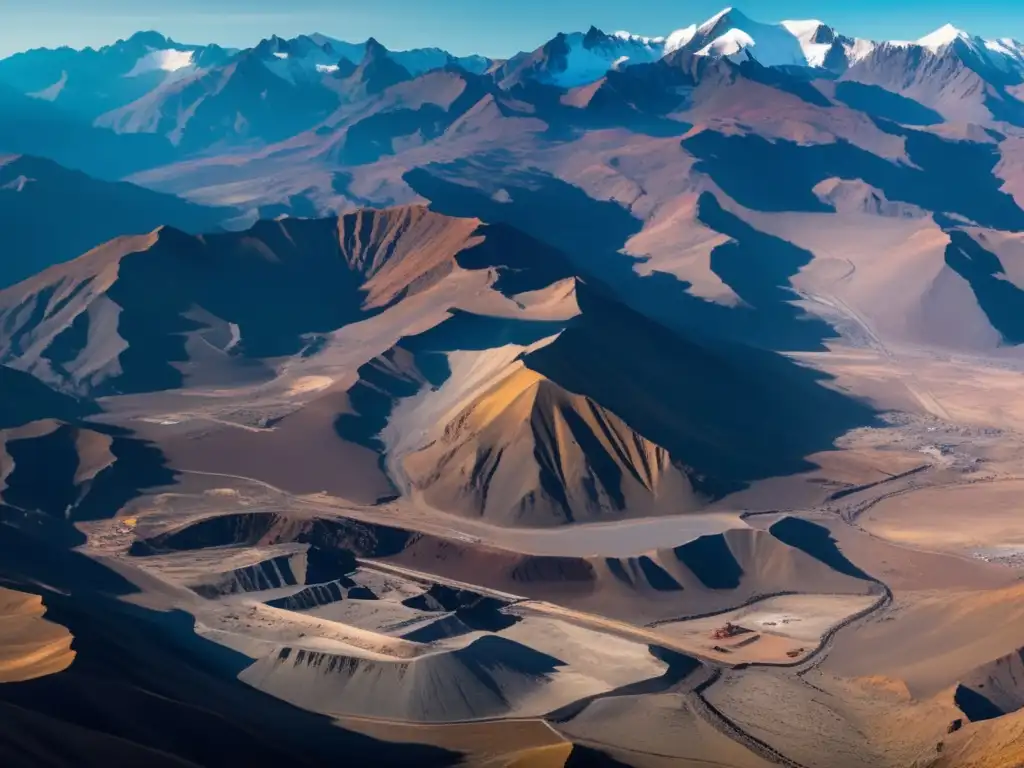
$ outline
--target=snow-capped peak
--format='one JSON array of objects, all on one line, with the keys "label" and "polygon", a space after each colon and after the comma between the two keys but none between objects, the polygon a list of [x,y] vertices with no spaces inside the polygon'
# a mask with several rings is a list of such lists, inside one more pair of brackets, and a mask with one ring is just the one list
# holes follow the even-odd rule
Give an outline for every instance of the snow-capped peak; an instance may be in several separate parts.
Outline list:
[{"label": "snow-capped peak", "polygon": [[818,19],[784,21],[777,23],[764,23],[752,20],[736,8],[730,7],[719,12],[701,24],[681,29],[668,36],[665,47],[666,55],[680,49],[685,49],[696,55],[733,58],[739,61],[752,58],[764,66],[805,66],[827,68],[837,71],[868,55],[875,45],[869,41],[846,38]]},{"label": "snow-capped peak", "polygon": [[622,32],[608,35],[592,26],[587,33],[562,34],[557,39],[564,48],[564,59],[559,62],[561,66],[554,68],[549,74],[551,81],[558,86],[570,88],[600,79],[610,70],[619,69],[636,64],[653,62],[662,57],[665,51],[664,38],[649,38]]},{"label": "snow-capped peak", "polygon": [[949,24],[918,40],[915,45],[922,47],[934,54],[942,54],[949,50],[953,50],[959,56],[967,55],[971,60],[1004,72],[1021,71],[1024,67],[1024,47],[1018,42],[1009,38],[987,39],[972,35]]},{"label": "snow-capped peak", "polygon": [[741,13],[736,12],[733,7],[727,7],[708,19],[696,29],[698,32],[705,33],[710,31],[720,22],[726,17],[732,15],[743,17]]},{"label": "snow-capped peak", "polygon": [[162,49],[160,50],[152,50],[140,58],[125,77],[133,77],[154,71],[175,72],[191,66],[193,62],[194,52],[188,50]]},{"label": "snow-capped peak", "polygon": [[667,36],[665,42],[665,53],[667,54],[686,46],[695,36],[697,32],[697,26],[694,24],[687,27],[676,30]]},{"label": "snow-capped peak", "polygon": [[1011,38],[1001,38],[994,40],[985,40],[985,48],[995,54],[1003,56],[1019,64],[1024,64],[1024,44],[1021,43]]},{"label": "snow-capped peak", "polygon": [[795,36],[801,38],[805,37],[810,38],[814,36],[820,28],[826,26],[821,20],[785,20],[779,23]]},{"label": "snow-capped peak", "polygon": [[[806,41],[784,24],[767,24],[754,21],[733,8],[727,8],[709,19],[699,26],[689,42],[684,44],[691,46],[697,55],[743,59],[754,58],[764,66],[821,66],[831,43],[823,47],[818,46],[815,35],[819,25],[809,28],[810,22],[791,22],[801,33],[806,32]],[[812,46],[811,50],[805,50],[808,45]]]},{"label": "snow-capped peak", "polygon": [[659,46],[664,44],[667,38],[663,37],[651,37],[634,34],[624,30],[619,30],[612,33],[611,37],[621,40],[649,46]]},{"label": "snow-capped peak", "polygon": [[933,32],[919,39],[917,44],[934,52],[958,40],[970,41],[972,39],[969,34],[955,27],[951,24],[946,24]]},{"label": "snow-capped peak", "polygon": [[831,27],[816,19],[809,20],[785,20],[778,24],[797,39],[808,65],[815,67],[825,67],[829,62],[830,56],[839,56],[840,61],[845,60],[847,65],[866,57],[875,47],[875,43],[868,40],[848,38],[840,35]]}]

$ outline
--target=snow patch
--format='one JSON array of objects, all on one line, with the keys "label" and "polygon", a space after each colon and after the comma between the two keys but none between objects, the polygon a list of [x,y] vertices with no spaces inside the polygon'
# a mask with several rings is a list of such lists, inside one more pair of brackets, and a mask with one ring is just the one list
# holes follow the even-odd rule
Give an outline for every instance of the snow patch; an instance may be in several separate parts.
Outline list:
[{"label": "snow patch", "polygon": [[66,85],[68,79],[68,75],[67,71],[62,71],[60,79],[52,85],[38,92],[27,94],[33,98],[53,102],[58,98]]},{"label": "snow patch", "polygon": [[755,41],[748,33],[738,29],[730,29],[729,31],[717,38],[699,51],[697,55],[710,56],[729,57],[734,56],[747,47],[756,47]]},{"label": "snow patch", "polygon": [[845,46],[848,60],[851,64],[866,58],[876,49],[877,44],[871,40],[861,39],[855,39],[852,45]]},{"label": "snow patch", "polygon": [[950,24],[946,24],[933,32],[919,39],[917,44],[934,52],[937,52],[946,46],[958,40],[971,41],[971,36]]},{"label": "snow patch", "polygon": [[317,64],[315,69],[319,72],[324,73],[333,73],[339,71],[339,66],[336,64]]},{"label": "snow patch", "polygon": [[782,27],[797,39],[808,65],[816,67],[823,67],[829,52],[833,46],[833,42],[817,42],[815,39],[822,28],[829,29],[819,20],[787,20],[780,23]]},{"label": "snow patch", "polygon": [[570,88],[596,81],[602,77],[610,70],[642,63],[648,63],[658,60],[664,53],[664,45],[655,40],[632,36],[627,38],[612,36],[588,48],[584,45],[585,37],[581,32],[565,36],[568,52],[564,71],[552,73],[552,83],[564,88]]},{"label": "snow patch", "polygon": [[842,37],[818,19],[790,20],[769,24],[754,21],[732,8],[727,8],[701,24],[680,29],[667,36],[664,47],[667,54],[689,45],[697,51],[697,55],[730,57],[743,59],[749,57],[766,66],[800,66],[823,67],[834,49],[841,48],[850,63],[867,57],[876,46],[872,41]]},{"label": "snow patch", "polygon": [[688,27],[674,31],[666,38],[665,45],[665,54],[671,53],[685,46],[696,36],[697,30],[697,25],[692,25]]},{"label": "snow patch", "polygon": [[987,58],[1003,69],[1024,69],[1024,45],[1014,39],[1006,38],[984,41]]},{"label": "snow patch", "polygon": [[612,32],[611,36],[626,41],[639,43],[645,45],[663,45],[666,41],[666,37],[650,37],[638,35],[622,30]]},{"label": "snow patch", "polygon": [[22,175],[20,175],[1,187],[0,190],[4,190],[16,192],[22,192],[28,184],[36,180]]},{"label": "snow patch", "polygon": [[965,49],[992,67],[1003,71],[1024,70],[1024,45],[1010,38],[991,39],[987,40],[970,34],[948,24],[917,41],[917,45],[935,54],[940,54],[955,44],[961,50]]},{"label": "snow patch", "polygon": [[799,38],[805,38],[809,39],[816,33],[818,29],[825,25],[819,20],[785,20],[779,23],[795,36]]},{"label": "snow patch", "polygon": [[193,62],[193,51],[167,49],[165,50],[155,50],[151,51],[138,60],[132,69],[124,77],[133,77],[155,71],[174,72],[191,66]]},{"label": "snow patch", "polygon": [[[804,42],[785,24],[766,24],[754,21],[731,9],[726,9],[702,24],[694,37],[704,44],[697,55],[736,57],[743,53],[755,59],[764,66],[807,66],[818,60],[823,61],[830,45],[822,48],[817,44],[810,42],[819,24],[811,28]],[[816,22],[799,21],[787,22],[802,31]],[[719,34],[715,39],[708,39],[712,34]]]},{"label": "snow patch", "polygon": [[707,20],[696,30],[705,34],[709,32],[724,18],[734,12],[733,7],[727,7]]}]

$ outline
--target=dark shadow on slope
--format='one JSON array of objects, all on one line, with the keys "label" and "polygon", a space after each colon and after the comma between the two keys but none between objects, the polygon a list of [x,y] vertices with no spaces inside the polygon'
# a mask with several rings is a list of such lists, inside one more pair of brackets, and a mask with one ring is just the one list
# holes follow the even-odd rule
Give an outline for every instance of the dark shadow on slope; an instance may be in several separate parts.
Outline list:
[{"label": "dark shadow on slope", "polygon": [[460,267],[470,270],[495,269],[499,275],[493,287],[507,296],[540,289],[576,274],[565,254],[542,241],[505,224],[484,225],[480,232],[486,237],[483,242],[458,254],[456,260]]},{"label": "dark shadow on slope", "polygon": [[667,111],[649,92],[650,87],[633,78],[627,83],[615,78],[618,73],[608,72],[605,80],[591,96],[585,106],[572,106],[559,103],[546,109],[538,109],[538,116],[549,125],[543,136],[550,141],[570,141],[592,131],[613,129],[618,130],[626,129],[634,134],[659,138],[682,136],[692,127],[689,123],[668,118],[658,112]]},{"label": "dark shadow on slope", "polygon": [[[447,105],[427,101],[414,108],[398,97],[392,97],[390,106],[355,121],[347,127],[341,141],[329,151],[329,158],[342,166],[354,166],[373,163],[398,151],[400,141],[426,143],[443,135],[448,128],[496,88],[488,78],[467,72],[456,66],[443,68],[448,77],[461,82],[463,86],[458,96]],[[393,79],[399,81],[413,79],[406,73]]]},{"label": "dark shadow on slope", "polygon": [[279,527],[288,522],[282,515],[270,512],[253,512],[220,515],[203,519],[151,537],[145,537],[145,531],[140,531],[129,552],[134,556],[146,556],[165,552],[186,551],[215,547],[240,546],[253,546],[264,542],[265,537],[271,536]]},{"label": "dark shadow on slope", "polygon": [[605,558],[605,563],[612,575],[620,582],[627,585],[632,586],[634,582],[626,571],[622,561],[616,558]]},{"label": "dark shadow on slope", "polygon": [[438,619],[402,635],[402,639],[414,642],[426,644],[434,643],[443,640],[465,636],[474,630],[464,624],[452,614]]},{"label": "dark shadow on slope", "polygon": [[[567,409],[560,413],[568,428],[570,437],[579,447],[588,462],[589,475],[584,482],[590,500],[599,498],[598,486],[607,496],[607,500],[615,510],[625,510],[627,504],[622,488],[624,470],[602,440],[607,437],[603,431],[595,432],[579,412]],[[538,447],[534,449],[542,475],[546,475],[561,488],[563,487],[562,470],[556,449]],[[568,520],[573,521],[573,506],[566,498],[562,510]],[[638,482],[644,482],[635,468],[631,468],[632,475]],[[595,511],[600,511],[601,504],[595,504]]]},{"label": "dark shadow on slope", "polygon": [[655,591],[662,592],[678,592],[683,591],[683,587],[667,572],[647,556],[640,556],[637,561],[639,568],[646,581]]},{"label": "dark shadow on slope", "polygon": [[[527,356],[527,364],[569,391],[587,396],[614,413],[646,438],[668,449],[675,460],[686,466],[697,489],[716,497],[757,479],[811,469],[803,457],[831,447],[835,439],[853,427],[873,424],[876,416],[869,406],[821,385],[829,377],[750,344],[786,343],[817,350],[831,333],[827,324],[806,321],[790,305],[784,278],[805,263],[807,254],[745,226],[708,199],[705,211],[712,223],[742,239],[738,246],[724,251],[717,267],[760,305],[749,309],[735,309],[698,299],[686,292],[687,284],[663,273],[644,278],[634,271],[635,262],[619,250],[643,225],[618,204],[595,201],[578,188],[535,172],[501,179],[512,200],[502,204],[491,199],[486,190],[447,180],[444,176],[468,178],[487,185],[488,169],[463,163],[406,173],[405,179],[440,212],[506,222],[566,253],[585,280],[576,286],[581,313],[552,344]],[[766,247],[784,262],[782,269],[760,255]],[[742,273],[757,267],[762,273],[756,282]]]},{"label": "dark shadow on slope", "polygon": [[[791,302],[800,298],[790,286],[789,279],[813,260],[813,254],[797,247],[785,240],[761,232],[722,208],[714,194],[704,192],[698,200],[698,219],[712,229],[730,237],[731,241],[718,246],[711,252],[710,263],[712,271],[738,295],[747,306],[736,308],[724,316],[738,325],[732,333],[738,338],[773,349],[811,349],[819,347],[822,340],[835,337],[836,333],[825,321],[810,316]],[[757,321],[749,317],[751,307]]]},{"label": "dark shadow on slope", "polygon": [[[396,400],[414,396],[425,386],[440,387],[450,374],[444,352],[458,350],[481,350],[505,344],[529,344],[557,332],[562,326],[557,323],[523,321],[473,315],[457,309],[447,321],[421,334],[404,338],[400,344],[359,368],[359,381],[348,391],[354,413],[341,415],[334,426],[342,437],[375,450],[383,448],[378,436],[386,424]],[[497,272],[496,289],[509,295],[542,288],[572,275],[572,270],[562,254],[544,243],[503,224],[483,226],[484,241],[458,254],[456,260],[460,267],[471,270],[493,269]]]},{"label": "dark shadow on slope", "polygon": [[348,127],[343,148],[334,154],[340,165],[354,166],[370,164],[395,153],[394,142],[399,139],[414,136],[425,142],[437,138],[458,115],[452,116],[438,104],[425,104],[416,109],[400,108],[374,114]]},{"label": "dark shadow on slope", "polygon": [[746,60],[738,64],[739,73],[748,79],[790,94],[811,105],[824,108],[832,108],[832,103],[802,75],[798,77],[782,68],[764,66],[755,61]]},{"label": "dark shadow on slope", "polygon": [[7,445],[7,451],[14,462],[14,469],[8,477],[1,497],[9,504],[27,510],[37,510],[54,518],[63,518],[68,514],[78,498],[79,490],[74,481],[79,459],[70,426],[61,426],[49,434],[10,441]]},{"label": "dark shadow on slope", "polygon": [[403,529],[348,519],[318,520],[311,521],[295,521],[301,527],[294,540],[330,551],[345,550],[360,558],[385,558],[399,554],[421,535]]},{"label": "dark shadow on slope", "polygon": [[[398,344],[359,368],[357,381],[347,392],[353,412],[340,415],[335,422],[335,430],[343,438],[376,451],[384,451],[384,445],[379,436],[386,426],[397,401],[415,396],[426,388],[438,389],[451,375],[445,353],[460,350],[480,351],[511,344],[527,346],[559,332],[566,325],[561,322],[521,320],[478,315],[455,309],[448,319],[420,334],[403,337]],[[525,286],[535,278],[519,275],[511,279],[519,286]]]},{"label": "dark shadow on slope", "polygon": [[271,607],[297,612],[311,610],[315,608],[340,602],[349,597],[343,581],[332,581],[331,582],[311,585],[289,596],[267,600],[265,604]]},{"label": "dark shadow on slope", "polygon": [[501,612],[495,604],[491,602],[482,601],[474,605],[461,608],[456,610],[455,615],[460,621],[474,631],[499,632],[518,623],[523,619],[518,616]]},{"label": "dark shadow on slope", "polygon": [[[91,249],[118,236],[143,234],[165,224],[191,232],[208,232],[217,230],[220,222],[235,212],[227,208],[209,208],[189,203],[175,196],[156,192],[130,184],[104,182],[37,157],[22,157],[0,165],[0,230],[4,235],[4,258],[0,265],[0,289],[26,279],[53,265],[77,258]],[[51,306],[50,315],[60,310]],[[15,191],[5,188],[13,182]]]},{"label": "dark shadow on slope", "polygon": [[96,413],[99,409],[93,402],[79,399],[54,391],[30,374],[0,364],[0,429],[12,428],[45,418],[52,418],[65,421],[72,421]]},{"label": "dark shadow on slope", "polygon": [[660,120],[667,120],[685,132],[692,126],[687,123],[668,119],[667,115],[682,109],[690,100],[695,79],[684,70],[673,67],[663,61],[650,63],[638,64],[618,70],[610,70],[605,75],[605,83],[600,90],[605,93],[594,94],[598,99],[598,112],[604,111],[613,106],[618,110],[622,109],[620,105],[624,103],[644,115],[659,119],[659,125],[666,125]]},{"label": "dark shadow on slope", "polygon": [[[126,254],[118,264],[118,278],[106,293],[123,311],[81,313],[45,347],[45,354],[55,369],[70,381],[93,356],[117,358],[121,372],[96,383],[86,380],[99,395],[181,388],[196,367],[192,343],[203,340],[222,354],[226,365],[264,375],[263,359],[302,354],[313,339],[354,322],[380,314],[411,295],[427,289],[453,266],[449,259],[430,267],[427,274],[411,274],[407,284],[367,305],[367,282],[373,269],[395,256],[395,241],[382,236],[381,217],[362,213],[329,220],[258,221],[249,232],[192,237],[172,228],[163,228],[144,254]],[[453,256],[458,265],[471,270],[497,270],[496,288],[514,293],[544,287],[573,274],[564,258],[550,246],[501,225],[479,228],[483,241]],[[35,330],[44,318],[28,315],[42,306],[47,287],[23,315],[13,310],[3,319],[15,329]],[[116,316],[117,335],[108,331]],[[127,346],[115,349],[118,335]],[[11,346],[20,346],[21,339],[14,338]],[[399,247],[399,259],[408,252]]]},{"label": "dark shadow on slope", "polygon": [[873,577],[861,570],[842,553],[827,528],[799,518],[787,516],[772,525],[769,529],[770,534],[784,543],[802,551],[827,565],[838,572],[855,578],[874,581]]},{"label": "dark shadow on slope", "polygon": [[566,323],[562,321],[530,320],[514,319],[475,314],[463,310],[455,309],[450,311],[451,317],[422,333],[404,337],[399,345],[415,355],[417,364],[432,385],[440,386],[449,376],[446,360],[441,353],[462,350],[482,351],[499,346],[510,345],[529,346],[564,329]]},{"label": "dark shadow on slope", "polygon": [[[143,765],[149,768],[191,768],[195,765],[158,751],[108,735],[69,725],[43,714],[0,702],[0,764],[12,768],[36,768],[43,765],[53,768],[81,768],[86,765],[104,766],[123,765]],[[59,754],[55,754],[55,745],[59,745]]]},{"label": "dark shadow on slope", "polygon": [[[142,257],[128,256],[120,261],[118,279],[108,291],[108,297],[124,309],[118,317],[118,333],[129,345],[119,356],[123,375],[104,383],[109,392],[156,390],[181,387],[185,379],[181,364],[189,362],[188,336],[206,328],[197,310],[238,326],[238,343],[226,352],[237,366],[259,367],[258,359],[301,354],[311,334],[329,333],[350,323],[383,312],[385,307],[364,308],[366,276],[350,263],[341,249],[364,243],[383,256],[388,245],[371,241],[379,217],[351,215],[338,220],[258,221],[249,232],[195,238],[169,228],[162,229],[157,240]],[[80,357],[89,342],[102,343],[102,328],[90,328],[88,318],[83,327],[71,327],[55,345],[58,362],[65,363]]]},{"label": "dark shadow on slope", "polygon": [[620,205],[593,200],[580,189],[552,177],[532,172],[504,174],[499,184],[511,194],[511,202],[500,203],[491,198],[489,190],[469,186],[452,180],[464,177],[486,183],[495,180],[495,171],[506,158],[498,156],[493,164],[484,159],[475,165],[465,161],[409,171],[403,178],[416,192],[429,200],[432,209],[448,215],[480,218],[489,222],[502,222],[516,228],[564,253],[577,273],[598,277],[627,277],[631,270],[629,260],[617,252],[627,240],[640,231],[642,224]]},{"label": "dark shadow on slope", "polygon": [[125,595],[138,592],[137,588],[125,578],[87,557],[71,550],[85,543],[85,536],[63,520],[27,515],[15,509],[0,504],[0,579],[16,586],[39,584],[75,595],[82,591],[97,591],[115,595]]},{"label": "dark shadow on slope", "polygon": [[[1005,87],[996,86],[991,93],[986,94],[984,101],[985,108],[989,110],[995,121],[1004,122],[1019,128],[1024,126],[1024,104],[1016,97],[1008,92]],[[1020,85],[1018,80],[1014,85]]]},{"label": "dark shadow on slope", "polygon": [[495,635],[484,635],[465,647],[451,652],[469,665],[475,665],[485,669],[503,666],[532,677],[545,677],[566,666],[566,662],[551,655],[514,641]]},{"label": "dark shadow on slope", "polygon": [[329,520],[292,518],[282,513],[262,512],[228,514],[204,519],[177,529],[151,536],[142,531],[128,552],[133,556],[143,557],[170,552],[187,551],[217,547],[248,546],[294,542],[308,544],[327,553],[337,553],[339,568],[344,568],[350,557],[388,557],[400,553],[420,535],[401,529],[343,518]]},{"label": "dark shadow on slope", "polygon": [[692,342],[582,284],[576,291],[582,313],[554,342],[524,357],[525,364],[573,393],[583,394],[611,411],[646,438],[668,450],[674,461],[685,468],[697,492],[715,499],[758,479],[807,471],[813,467],[803,457],[832,446],[836,438],[856,426],[876,423],[875,412],[867,405],[821,385],[827,377],[777,354],[724,341]]},{"label": "dark shadow on slope", "polygon": [[[505,222],[564,252],[577,273],[586,277],[591,284],[600,283],[619,300],[670,328],[770,347],[807,350],[822,349],[822,341],[835,335],[829,326],[819,321],[805,321],[803,313],[788,303],[795,297],[790,292],[766,288],[756,295],[760,303],[752,309],[727,307],[700,299],[687,292],[689,284],[663,272],[641,277],[634,268],[639,260],[620,253],[627,241],[641,230],[643,224],[618,203],[593,200],[581,189],[541,173],[504,174],[501,184],[510,194],[512,202],[496,203],[484,189],[471,187],[445,178],[468,177],[486,184],[492,176],[487,163],[475,166],[463,161],[448,165],[410,171],[404,178],[414,190],[431,201],[431,207],[445,214]],[[744,238],[737,246],[722,253],[724,266],[742,259],[747,270],[753,264],[761,268],[760,277],[781,288],[810,254],[759,232],[721,211],[711,196],[706,197],[703,208],[711,226],[721,226],[728,235]],[[811,195],[811,199],[822,211],[828,209]],[[785,263],[785,269],[775,265],[775,259]],[[741,269],[732,270],[738,280]]]},{"label": "dark shadow on slope", "polygon": [[[135,438],[126,430],[106,425],[92,424],[77,426],[69,424],[53,424],[50,432],[9,440],[7,450],[15,464],[0,494],[4,501],[21,509],[38,511],[57,519],[78,522],[112,518],[129,502],[148,490],[171,486],[178,475],[167,467],[163,454],[151,443]],[[110,462],[91,479],[78,477],[81,461],[89,462],[101,458],[87,455],[90,450],[106,450],[103,440],[109,440]]]},{"label": "dark shadow on slope", "polygon": [[4,84],[0,85],[0,153],[5,154],[25,154],[48,158],[66,167],[81,170],[98,178],[118,180],[133,173],[173,162],[180,156],[180,152],[164,137],[151,134],[117,134],[111,130],[95,127],[45,100],[29,97]]},{"label": "dark shadow on slope", "polygon": [[[248,658],[201,638],[193,633],[193,618],[179,612],[162,614],[101,597],[47,595],[48,617],[72,631],[77,658],[69,669],[37,680],[0,686],[0,701],[53,719],[63,726],[72,725],[160,751],[196,765],[215,766],[231,764],[317,766],[331,763],[341,753],[357,764],[392,765],[451,765],[457,756],[435,748],[385,743],[338,728],[330,718],[306,712],[258,691],[233,678],[251,662]],[[75,762],[75,757],[55,747],[53,752]],[[59,729],[53,736],[57,745],[62,742]]]},{"label": "dark shadow on slope", "polygon": [[104,425],[91,425],[90,428],[113,437],[111,452],[115,458],[114,464],[100,473],[91,483],[85,496],[75,510],[74,519],[83,521],[105,519],[113,516],[132,500],[139,497],[144,491],[172,486],[176,481],[179,474],[169,467],[165,457],[155,444],[132,436],[125,430]]},{"label": "dark shadow on slope", "polygon": [[1002,182],[991,173],[1000,156],[992,146],[962,141],[949,141],[878,120],[878,127],[905,138],[909,157],[919,168],[895,164],[842,140],[823,145],[803,145],[781,140],[771,141],[755,135],[727,136],[708,129],[682,142],[682,147],[699,159],[696,169],[709,175],[732,198],[745,207],[765,211],[798,211],[827,212],[831,210],[814,195],[812,188],[826,178],[861,179],[884,192],[888,200],[911,203],[931,211],[956,213],[985,226],[1011,230],[1024,229],[1024,213],[1010,196],[1000,190]]},{"label": "dark shadow on slope", "polygon": [[524,556],[512,571],[511,576],[514,582],[528,584],[536,582],[542,584],[555,583],[560,585],[573,584],[592,584],[595,578],[594,567],[586,560],[582,558],[540,555],[542,556]]},{"label": "dark shadow on slope", "polygon": [[693,540],[674,549],[673,552],[679,561],[689,569],[706,588],[713,589],[729,590],[738,588],[744,571],[729,548],[724,536],[720,535],[706,535]]},{"label": "dark shadow on slope", "polygon": [[987,250],[967,233],[960,231],[947,231],[950,241],[945,251],[945,263],[967,281],[991,324],[1001,335],[1005,343],[1014,345],[1024,343],[1024,291],[1008,280],[1002,263],[997,255]]},{"label": "dark shadow on slope", "polygon": [[433,584],[427,592],[402,601],[402,605],[421,611],[447,613],[448,616],[406,635],[406,639],[422,642],[428,642],[445,637],[453,637],[473,631],[499,632],[519,622],[521,617],[501,612],[508,603],[467,590],[458,590],[439,584]]},{"label": "dark shadow on slope", "polygon": [[836,99],[850,107],[874,117],[905,125],[918,126],[927,126],[941,124],[944,120],[940,114],[912,99],[876,85],[865,84],[854,81],[837,82],[835,89]]},{"label": "dark shadow on slope", "polygon": [[[43,288],[34,295],[24,296],[4,319],[3,331],[10,359],[14,359],[24,354],[35,342],[30,332],[47,317],[47,310],[56,297],[57,287],[52,285]],[[91,283],[91,279],[83,281],[82,288],[77,288],[68,293],[77,294]],[[5,370],[13,369],[0,369],[0,374]],[[9,377],[3,377],[10,383]],[[0,380],[0,384],[4,384],[4,380]]]},{"label": "dark shadow on slope", "polygon": [[318,584],[338,580],[345,586],[354,586],[347,577],[356,570],[357,566],[355,559],[350,552],[338,550],[330,550],[311,545],[307,551],[306,573],[305,584]]},{"label": "dark shadow on slope", "polygon": [[660,646],[649,645],[648,649],[652,656],[667,664],[667,668],[660,676],[625,685],[604,693],[592,695],[576,701],[545,715],[543,719],[554,722],[567,722],[576,717],[593,702],[602,699],[631,696],[654,695],[670,691],[702,665],[695,658]]},{"label": "dark shadow on slope", "polygon": [[272,73],[256,51],[247,51],[236,57],[230,66],[222,68],[214,67],[202,72],[182,89],[177,97],[181,109],[189,109],[190,115],[182,130],[178,128],[179,116],[177,110],[165,109],[155,127],[156,131],[164,135],[179,133],[178,151],[197,154],[241,141],[274,144],[311,129],[332,113],[339,105],[338,94],[315,81],[303,82],[302,77],[294,82]]},{"label": "dark shadow on slope", "polygon": [[489,600],[500,603],[492,598],[485,598],[474,592],[453,588],[446,585],[435,583],[425,592],[401,601],[404,606],[422,611],[433,612],[451,612],[459,608],[477,604],[483,600]]},{"label": "dark shadow on slope", "polygon": [[260,592],[284,587],[299,586],[301,582],[294,566],[294,555],[285,555],[267,559],[252,565],[234,569],[227,572],[208,576],[206,583],[189,583],[188,588],[205,599],[214,599],[227,595]]},{"label": "dark shadow on slope", "polygon": [[573,744],[571,753],[565,764],[564,768],[628,768],[627,764],[617,760],[597,749],[577,744]]},{"label": "dark shadow on slope", "polygon": [[954,698],[955,702],[971,721],[988,719],[1021,711],[1024,707],[1024,649],[1019,649],[980,666],[961,676]]},{"label": "dark shadow on slope", "polygon": [[[118,356],[122,374],[95,389],[97,396],[144,391],[179,389],[185,384],[184,374],[174,363],[187,363],[186,334],[202,329],[202,325],[182,316],[190,304],[167,286],[157,260],[149,253],[145,259],[133,259],[119,269],[119,278],[106,293],[110,299],[123,308],[137,305],[139,292],[146,291],[145,310],[137,315],[124,311],[118,314],[117,334],[127,345]],[[88,347],[87,329],[76,329],[72,326],[55,339],[54,348],[63,351],[53,353],[55,366],[74,359]]]},{"label": "dark shadow on slope", "polygon": [[971,722],[983,721],[997,718],[1007,714],[981,693],[962,685],[958,685],[954,694],[954,702],[957,706]]},{"label": "dark shadow on slope", "polygon": [[[379,452],[384,451],[384,445],[379,436],[387,423],[396,400],[412,397],[431,381],[430,371],[446,379],[449,372],[444,357],[420,356],[419,360],[407,350],[396,346],[358,368],[358,380],[347,392],[353,412],[340,414],[334,424],[336,433],[344,439]],[[428,362],[428,375],[418,366]]]}]

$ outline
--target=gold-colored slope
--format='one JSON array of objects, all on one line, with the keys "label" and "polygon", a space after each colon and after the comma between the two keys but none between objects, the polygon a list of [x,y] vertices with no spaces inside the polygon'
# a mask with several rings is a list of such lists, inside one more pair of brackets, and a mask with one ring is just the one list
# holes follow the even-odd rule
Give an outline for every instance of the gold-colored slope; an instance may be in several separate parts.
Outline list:
[{"label": "gold-colored slope", "polygon": [[20,682],[57,673],[70,666],[75,657],[75,652],[71,649],[72,635],[66,628],[43,618],[46,611],[40,596],[23,593],[0,587],[0,683]]},{"label": "gold-colored slope", "polygon": [[701,506],[688,479],[665,449],[644,438],[615,415],[587,397],[573,394],[533,371],[520,367],[462,410],[434,441],[407,457],[404,464],[413,486],[431,506],[465,515],[477,515],[498,524],[540,526],[615,519],[687,512]]}]

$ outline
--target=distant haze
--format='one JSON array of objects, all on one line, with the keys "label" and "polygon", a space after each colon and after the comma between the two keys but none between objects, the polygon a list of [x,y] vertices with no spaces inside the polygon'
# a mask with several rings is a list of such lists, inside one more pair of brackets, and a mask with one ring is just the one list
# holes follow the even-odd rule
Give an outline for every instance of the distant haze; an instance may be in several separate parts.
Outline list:
[{"label": "distant haze", "polygon": [[[471,0],[387,0],[379,2],[344,0],[133,0],[0,0],[0,57],[32,47],[98,47],[142,29],[155,29],[181,41],[245,47],[273,34],[287,37],[316,31],[347,40],[362,40],[372,35],[394,50],[437,45],[459,55],[478,53],[499,58],[533,48],[560,31],[584,30],[592,24],[607,31],[622,29],[645,35],[665,35],[677,28],[700,22],[724,8],[724,0],[643,0],[634,4],[613,0],[520,0],[514,3]],[[974,6],[954,0],[908,0],[898,3],[869,0],[839,4],[834,0],[749,0],[738,7],[759,21],[817,18],[849,35],[874,39],[915,39],[948,22],[983,37],[1024,37],[1024,4],[1010,0],[995,0]]]}]

